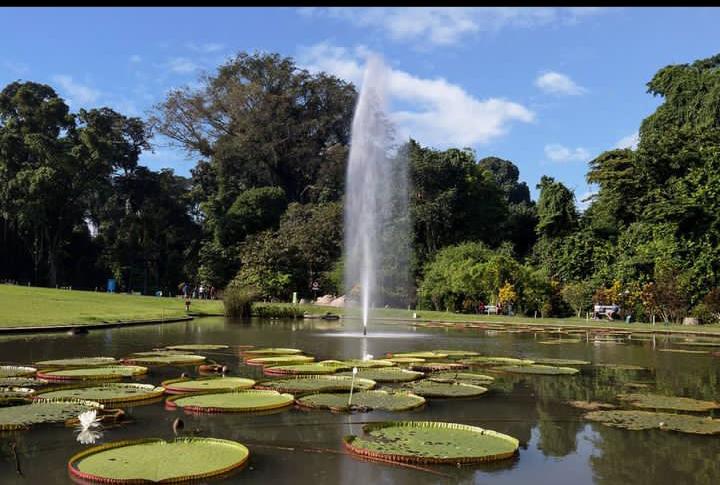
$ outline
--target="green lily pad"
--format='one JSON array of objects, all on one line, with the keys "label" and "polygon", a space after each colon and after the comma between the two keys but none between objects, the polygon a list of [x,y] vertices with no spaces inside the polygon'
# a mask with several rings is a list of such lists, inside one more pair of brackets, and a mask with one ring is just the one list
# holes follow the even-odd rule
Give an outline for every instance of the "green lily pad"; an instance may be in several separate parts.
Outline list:
[{"label": "green lily pad", "polygon": [[554,366],[542,365],[521,365],[517,366],[505,366],[495,367],[492,369],[510,373],[525,374],[554,375],[574,375],[579,373],[580,371],[575,368]]},{"label": "green lily pad", "polygon": [[396,364],[407,364],[422,363],[426,361],[426,359],[415,357],[393,357],[387,359],[388,361],[393,363]]},{"label": "green lily pad", "polygon": [[531,365],[535,362],[532,360],[507,357],[483,356],[479,356],[461,360],[460,363],[472,366],[486,366],[509,365],[514,365],[518,366],[525,365]]},{"label": "green lily pad", "polygon": [[436,350],[432,351],[440,354],[444,354],[453,359],[458,358],[472,357],[481,355],[478,352],[462,350]]},{"label": "green lily pad", "polygon": [[351,368],[353,367],[362,368],[371,368],[392,367],[396,364],[386,359],[371,359],[367,360],[355,359],[341,361],[341,362]]},{"label": "green lily pad", "polygon": [[390,422],[364,425],[365,438],[352,435],[344,437],[344,444],[351,452],[362,456],[387,461],[423,463],[471,463],[484,462],[509,458],[516,454],[519,446],[519,441],[513,437],[490,430],[455,423],[407,421],[403,422]]},{"label": "green lily pad", "polygon": [[714,419],[706,417],[658,412],[622,410],[607,410],[605,411],[594,411],[583,415],[586,419],[601,423],[607,426],[631,430],[641,430],[656,429],[703,435],[715,435],[720,434],[720,419]]},{"label": "green lily pad", "polygon": [[9,400],[29,398],[35,394],[36,390],[31,388],[26,387],[8,386],[0,387],[0,403],[5,402]]},{"label": "green lily pad", "polygon": [[411,370],[428,373],[450,371],[466,369],[469,367],[465,364],[461,363],[432,363],[428,362],[428,363],[415,364],[411,366]]},{"label": "green lily pad", "polygon": [[173,396],[166,400],[166,406],[170,409],[181,408],[193,412],[215,413],[236,412],[249,412],[279,409],[291,406],[294,401],[294,396],[290,394],[282,394],[272,390],[240,390],[238,391],[202,393],[188,394]]},{"label": "green lily pad", "polygon": [[39,368],[47,368],[51,367],[55,368],[66,367],[89,367],[114,365],[119,362],[113,357],[80,357],[78,358],[74,358],[51,360],[41,361],[34,364]]},{"label": "green lily pad", "polygon": [[28,404],[5,407],[0,408],[0,430],[7,430],[24,429],[36,424],[45,423],[50,423],[65,422],[72,419],[76,419],[79,414],[90,409],[99,409],[103,407],[98,403],[89,401],[63,401],[39,400]]},{"label": "green lily pad", "polygon": [[444,353],[440,353],[435,351],[417,351],[419,352],[397,353],[388,354],[389,357],[402,358],[402,357],[409,358],[436,359],[444,359],[448,357],[448,354]]},{"label": "green lily pad", "polygon": [[220,377],[208,377],[191,379],[189,378],[182,378],[163,381],[162,385],[168,393],[189,393],[207,391],[242,389],[248,389],[253,387],[256,383],[254,380],[240,377],[228,376],[222,376]]},{"label": "green lily pad", "polygon": [[0,379],[0,387],[35,387],[42,386],[48,384],[47,380],[30,377],[5,377]]},{"label": "green lily pad", "polygon": [[592,362],[581,360],[572,359],[552,358],[538,358],[534,357],[535,364],[544,365],[567,366],[579,366],[588,365]]},{"label": "green lily pad", "polygon": [[140,357],[162,357],[178,355],[188,355],[188,352],[184,351],[174,350],[160,349],[158,350],[135,352],[131,354],[131,358]]},{"label": "green lily pad", "polygon": [[67,387],[45,390],[37,392],[34,398],[39,398],[59,400],[85,400],[98,402],[102,404],[113,404],[147,400],[162,396],[164,392],[164,388],[155,386],[151,384],[129,383],[106,383],[97,385],[77,387]]},{"label": "green lily pad", "polygon": [[[356,377],[370,379],[379,382],[409,382],[421,378],[425,373],[397,368],[368,368],[366,369],[358,369]],[[352,376],[352,372],[344,372],[337,375]]]},{"label": "green lily pad", "polygon": [[228,345],[220,344],[183,344],[179,345],[167,346],[166,348],[170,350],[188,351],[219,350],[227,349],[230,347]]},{"label": "green lily pad", "polygon": [[38,370],[34,367],[24,366],[4,365],[0,365],[0,378],[11,377],[26,377],[35,375]]},{"label": "green lily pad", "polygon": [[463,397],[473,397],[481,395],[487,392],[487,388],[481,386],[459,382],[438,382],[430,380],[423,380],[403,385],[403,388],[421,396],[438,398]]},{"label": "green lily pad", "polygon": [[302,355],[283,355],[279,356],[256,357],[246,360],[245,363],[249,365],[266,366],[293,365],[314,362],[314,357]]},{"label": "green lily pad", "polygon": [[132,377],[146,374],[148,370],[147,367],[132,365],[119,365],[115,366],[65,369],[38,371],[37,376],[40,378],[52,381],[98,380],[119,379],[125,377]]},{"label": "green lily pad", "polygon": [[243,465],[249,457],[249,450],[243,445],[234,441],[212,438],[177,438],[172,441],[152,438],[138,440],[114,442],[86,449],[70,458],[68,468],[72,475],[83,480],[111,483],[170,483],[196,481],[205,481],[212,477],[225,474]]},{"label": "green lily pad", "polygon": [[173,354],[171,355],[164,355],[129,357],[123,360],[124,363],[139,365],[159,366],[168,365],[176,366],[181,365],[195,365],[203,362],[207,359],[203,356],[190,354]]},{"label": "green lily pad", "polygon": [[495,378],[487,375],[465,372],[454,372],[450,371],[448,372],[442,372],[431,374],[431,376],[427,379],[434,382],[444,382],[446,383],[459,382],[478,385],[486,385],[492,383]]},{"label": "green lily pad", "polygon": [[711,347],[720,347],[720,342],[716,341],[690,341],[686,342],[677,342],[678,345],[687,346]]},{"label": "green lily pad", "polygon": [[263,373],[268,376],[281,375],[326,375],[333,374],[341,370],[349,369],[348,365],[342,363],[338,361],[321,361],[323,362],[289,365],[263,367]]},{"label": "green lily pad", "polygon": [[629,394],[621,394],[617,396],[619,400],[628,402],[631,406],[642,408],[671,410],[695,412],[702,412],[720,408],[720,403],[709,401],[697,400],[692,398],[654,394],[631,393]]},{"label": "green lily pad", "polygon": [[242,353],[249,356],[272,355],[290,355],[301,354],[303,351],[299,349],[287,348],[263,348],[259,349],[246,350]]},{"label": "green lily pad", "polygon": [[368,390],[374,388],[377,383],[373,380],[355,377],[353,385],[352,382],[352,377],[335,375],[329,376],[318,375],[320,376],[304,376],[271,380],[257,383],[255,388],[273,390],[284,393],[297,394],[310,392],[315,393],[349,391],[352,383],[355,390]]},{"label": "green lily pad", "polygon": [[297,402],[300,406],[311,408],[329,409],[335,411],[346,411],[355,409],[368,410],[404,411],[416,408],[421,406],[426,402],[423,397],[413,394],[405,392],[396,392],[392,393],[382,390],[368,390],[353,393],[350,403],[349,404],[350,393],[334,394],[314,394],[298,399]]}]

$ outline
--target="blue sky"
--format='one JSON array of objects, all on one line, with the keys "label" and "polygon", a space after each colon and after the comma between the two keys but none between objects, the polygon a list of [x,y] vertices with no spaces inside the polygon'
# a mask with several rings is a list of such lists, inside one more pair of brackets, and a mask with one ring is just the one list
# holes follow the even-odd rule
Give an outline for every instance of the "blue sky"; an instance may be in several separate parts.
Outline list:
[{"label": "blue sky", "polygon": [[[51,84],[69,103],[72,108],[110,106],[128,115],[143,116],[169,89],[196,83],[201,72],[210,72],[237,51],[264,50],[294,57],[300,66],[313,70],[324,70],[359,84],[368,54],[381,54],[389,68],[391,108],[399,133],[436,148],[472,146],[479,157],[494,155],[513,160],[536,197],[535,185],[544,173],[567,183],[580,200],[593,189],[586,184],[587,161],[608,148],[632,145],[641,120],[653,111],[660,101],[646,93],[645,83],[664,65],[689,62],[716,54],[720,48],[720,9],[708,8],[273,8],[3,8],[0,41],[0,85],[19,79]],[[153,168],[169,167],[186,176],[196,160],[158,138],[155,152],[144,155],[143,162]]]}]

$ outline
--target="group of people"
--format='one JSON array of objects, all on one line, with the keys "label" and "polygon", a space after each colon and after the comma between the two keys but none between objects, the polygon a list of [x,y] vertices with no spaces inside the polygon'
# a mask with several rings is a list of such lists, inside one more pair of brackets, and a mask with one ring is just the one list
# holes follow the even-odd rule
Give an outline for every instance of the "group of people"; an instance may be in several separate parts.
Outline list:
[{"label": "group of people", "polygon": [[181,286],[181,290],[183,298],[188,299],[209,299],[213,300],[216,299],[216,289],[213,285],[208,286],[201,283],[199,286],[195,286],[191,288],[187,282],[183,282]]}]

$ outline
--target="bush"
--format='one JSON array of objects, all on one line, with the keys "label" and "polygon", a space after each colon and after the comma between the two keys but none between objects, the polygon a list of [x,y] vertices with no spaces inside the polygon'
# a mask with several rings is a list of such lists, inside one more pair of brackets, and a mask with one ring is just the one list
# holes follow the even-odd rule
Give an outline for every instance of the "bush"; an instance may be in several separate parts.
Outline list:
[{"label": "bush", "polygon": [[261,303],[257,303],[252,306],[252,315],[261,318],[303,318],[304,312],[299,307],[290,305],[284,305]]},{"label": "bush", "polygon": [[252,287],[232,285],[232,284],[225,289],[223,297],[224,309],[225,315],[229,317],[249,318],[252,314],[253,302],[258,296],[258,291]]}]

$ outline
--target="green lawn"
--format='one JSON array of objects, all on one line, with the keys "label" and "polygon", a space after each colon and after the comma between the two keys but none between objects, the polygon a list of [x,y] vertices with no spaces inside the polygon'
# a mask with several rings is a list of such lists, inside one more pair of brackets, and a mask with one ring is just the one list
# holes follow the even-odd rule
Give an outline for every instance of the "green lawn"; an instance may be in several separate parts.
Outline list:
[{"label": "green lawn", "polygon": [[[185,316],[184,299],[174,298],[113,294],[96,292],[29,287],[0,284],[0,327],[43,326],[59,324],[87,324],[133,320],[158,319]],[[193,300],[190,309],[191,314],[222,314],[223,306],[221,301]]]}]

